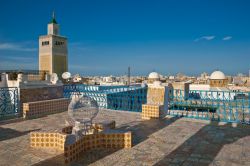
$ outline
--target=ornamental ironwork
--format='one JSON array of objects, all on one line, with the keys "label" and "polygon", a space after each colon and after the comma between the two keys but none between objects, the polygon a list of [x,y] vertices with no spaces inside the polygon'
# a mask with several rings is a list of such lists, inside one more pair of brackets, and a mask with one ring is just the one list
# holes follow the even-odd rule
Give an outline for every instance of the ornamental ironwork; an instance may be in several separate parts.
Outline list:
[{"label": "ornamental ironwork", "polygon": [[17,116],[19,114],[19,110],[18,93],[18,88],[14,87],[1,87],[0,90],[0,118],[4,118],[10,116]]},{"label": "ornamental ironwork", "polygon": [[221,91],[211,91],[193,90],[187,91],[175,89],[169,93],[170,102],[169,105],[169,114],[171,115],[191,118],[200,119],[212,120],[228,122],[245,123],[250,124],[250,93],[243,92]]},{"label": "ornamental ironwork", "polygon": [[71,97],[76,96],[80,97],[85,95],[90,97],[97,101],[99,107],[101,108],[105,108],[115,110],[119,110],[137,112],[141,112],[142,110],[142,104],[145,104],[147,99],[147,89],[146,87],[136,86],[97,86],[93,85],[75,84],[66,84],[68,85],[64,85],[64,97],[69,98],[73,98]]}]

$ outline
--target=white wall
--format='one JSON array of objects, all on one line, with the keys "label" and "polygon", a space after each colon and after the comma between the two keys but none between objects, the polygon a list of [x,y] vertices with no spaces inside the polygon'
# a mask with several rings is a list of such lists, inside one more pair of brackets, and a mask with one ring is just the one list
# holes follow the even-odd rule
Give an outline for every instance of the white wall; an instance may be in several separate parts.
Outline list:
[{"label": "white wall", "polygon": [[189,86],[189,90],[204,90],[209,91],[210,89],[210,85],[206,84],[190,84]]},{"label": "white wall", "polygon": [[190,90],[194,90],[193,91],[197,90],[201,98],[214,99],[219,99],[223,100],[224,99],[229,100],[233,100],[235,95],[237,94],[235,92],[219,90],[219,89],[216,91],[211,91],[210,86],[211,85],[205,84],[190,84]]}]

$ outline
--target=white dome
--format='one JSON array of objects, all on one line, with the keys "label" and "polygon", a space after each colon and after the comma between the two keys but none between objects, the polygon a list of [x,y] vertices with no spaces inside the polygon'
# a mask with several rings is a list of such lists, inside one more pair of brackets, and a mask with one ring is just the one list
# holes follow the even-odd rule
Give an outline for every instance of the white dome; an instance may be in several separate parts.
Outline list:
[{"label": "white dome", "polygon": [[223,80],[221,79],[226,79],[226,78],[223,72],[219,71],[215,71],[211,74],[210,79],[214,79],[217,80],[215,79]]},{"label": "white dome", "polygon": [[160,79],[160,75],[156,72],[151,72],[148,77],[148,78],[153,79]]},{"label": "white dome", "polygon": [[158,86],[157,87],[162,85],[163,84],[159,81],[154,81],[153,84],[154,86]]}]

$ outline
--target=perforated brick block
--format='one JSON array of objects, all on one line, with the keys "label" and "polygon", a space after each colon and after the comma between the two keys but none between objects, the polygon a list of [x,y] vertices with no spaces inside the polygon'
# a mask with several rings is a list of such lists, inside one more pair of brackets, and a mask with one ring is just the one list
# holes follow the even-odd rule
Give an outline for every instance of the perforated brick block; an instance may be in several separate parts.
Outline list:
[{"label": "perforated brick block", "polygon": [[[79,140],[71,144],[66,144],[66,139],[70,136],[69,134],[61,133],[53,133],[34,132],[30,133],[30,145],[31,147],[42,148],[53,148],[62,151],[64,157],[63,161],[67,164],[71,163],[78,160],[81,154],[81,153],[89,151],[95,149],[100,149],[105,148],[112,149],[131,148],[132,146],[132,136],[131,132],[126,132],[114,130],[105,130],[103,131],[95,134],[87,135],[83,137]],[[66,130],[67,132],[69,127],[64,128],[65,132]]]},{"label": "perforated brick block", "polygon": [[23,117],[27,119],[35,118],[44,116],[50,114],[66,111],[68,109],[69,101],[70,103],[69,99],[63,98],[59,98],[61,99],[55,99],[39,101],[23,103]]},{"label": "perforated brick block", "polygon": [[147,119],[157,118],[161,118],[164,114],[164,106],[162,105],[157,105],[143,104],[142,107],[142,111],[141,115],[142,119],[149,120]]}]

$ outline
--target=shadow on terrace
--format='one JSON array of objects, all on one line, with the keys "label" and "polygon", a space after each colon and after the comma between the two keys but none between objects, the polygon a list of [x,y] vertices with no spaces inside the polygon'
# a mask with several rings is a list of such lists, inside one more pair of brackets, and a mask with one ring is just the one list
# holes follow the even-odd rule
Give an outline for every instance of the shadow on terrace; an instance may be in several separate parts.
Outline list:
[{"label": "shadow on terrace", "polygon": [[[152,134],[175,122],[175,121],[179,119],[178,117],[173,117],[175,118],[167,118],[163,120],[154,119],[146,121],[134,121],[133,123],[125,124],[121,126],[118,127],[117,130],[130,131],[132,132],[132,145],[134,146],[144,141]],[[101,150],[95,150],[84,153],[82,155],[81,159],[76,163],[73,164],[75,165],[82,165],[88,165],[105,157],[119,150],[120,149],[103,149]],[[52,165],[59,164],[62,159],[63,155],[58,155],[58,156],[42,161],[36,164],[33,165],[37,166],[48,165]]]},{"label": "shadow on terrace", "polygon": [[[224,164],[229,165],[235,164],[237,165],[241,165],[245,164],[243,160],[250,157],[250,153],[244,149],[244,145],[250,143],[240,139],[250,135],[250,131],[248,126],[238,127],[232,127],[232,124],[228,123],[229,124],[220,125],[216,122],[213,122],[205,126],[199,130],[196,134],[192,136],[188,139],[181,145],[157,163],[154,166],[169,165],[175,164],[173,165],[194,166],[209,166],[207,165],[219,166]],[[223,161],[216,157],[220,151],[223,147],[227,148],[225,145],[231,144],[237,142],[233,148],[229,148],[225,152],[223,149],[223,154],[219,154],[223,156]],[[229,163],[221,163],[227,161]]]},{"label": "shadow on terrace", "polygon": [[8,128],[4,128],[0,127],[0,141],[2,141],[14,138],[25,135],[31,132],[36,131],[41,129],[38,129],[26,131],[21,132],[19,131]]}]

